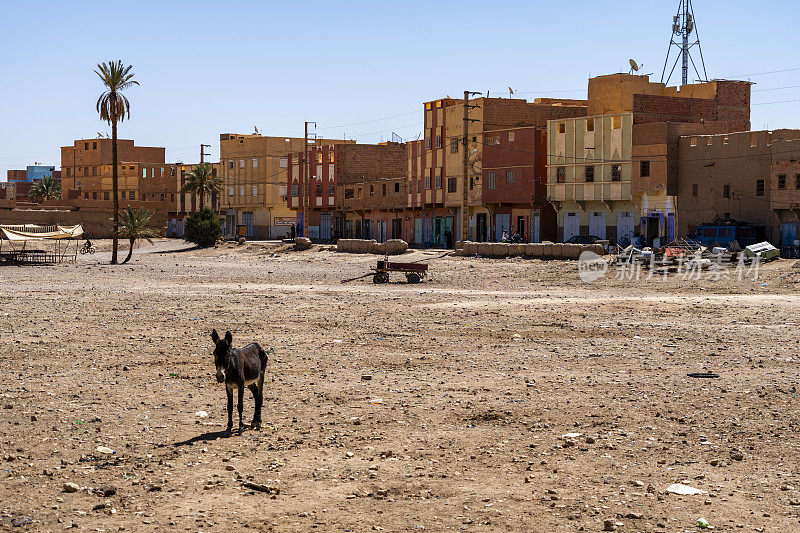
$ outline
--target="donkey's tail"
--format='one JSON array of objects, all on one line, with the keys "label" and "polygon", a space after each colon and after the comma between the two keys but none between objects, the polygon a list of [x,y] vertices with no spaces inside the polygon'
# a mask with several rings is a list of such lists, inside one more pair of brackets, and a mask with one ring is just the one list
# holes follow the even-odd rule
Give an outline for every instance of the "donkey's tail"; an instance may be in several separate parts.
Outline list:
[{"label": "donkey's tail", "polygon": [[268,362],[268,355],[266,351],[262,349],[259,344],[258,348],[259,358],[263,367],[267,367],[266,366]]}]

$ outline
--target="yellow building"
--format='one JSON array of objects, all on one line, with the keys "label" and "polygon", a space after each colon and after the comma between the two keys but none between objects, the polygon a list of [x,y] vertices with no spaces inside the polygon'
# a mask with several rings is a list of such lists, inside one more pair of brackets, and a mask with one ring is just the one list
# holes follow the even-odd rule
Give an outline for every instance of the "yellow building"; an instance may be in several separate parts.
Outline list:
[{"label": "yellow building", "polygon": [[[270,137],[253,134],[246,135],[225,133],[220,135],[220,172],[225,186],[219,208],[225,219],[224,233],[226,237],[243,236],[253,239],[273,239],[289,237],[291,225],[296,221],[296,212],[287,206],[287,178],[288,155],[293,152],[302,152],[304,148],[304,138]],[[308,142],[318,146],[342,141],[326,139],[315,139]]]}]

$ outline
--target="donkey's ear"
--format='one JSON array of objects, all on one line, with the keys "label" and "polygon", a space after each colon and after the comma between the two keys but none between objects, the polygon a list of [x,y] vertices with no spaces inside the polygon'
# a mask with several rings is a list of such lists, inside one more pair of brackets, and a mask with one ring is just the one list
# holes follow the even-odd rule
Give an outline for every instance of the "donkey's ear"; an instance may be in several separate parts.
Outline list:
[{"label": "donkey's ear", "polygon": [[232,342],[232,335],[230,331],[226,331],[225,336],[225,341],[230,345]]},{"label": "donkey's ear", "polygon": [[216,330],[217,329],[214,329],[211,334],[212,341],[216,344],[218,342],[220,338]]}]

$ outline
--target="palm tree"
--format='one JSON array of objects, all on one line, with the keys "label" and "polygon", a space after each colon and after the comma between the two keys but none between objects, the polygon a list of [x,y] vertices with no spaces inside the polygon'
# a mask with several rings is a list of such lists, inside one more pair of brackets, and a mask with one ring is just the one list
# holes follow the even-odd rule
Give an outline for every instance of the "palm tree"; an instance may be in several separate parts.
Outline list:
[{"label": "palm tree", "polygon": [[111,264],[117,264],[119,217],[118,165],[117,142],[117,124],[130,116],[130,109],[129,100],[120,92],[134,85],[139,85],[137,81],[133,80],[132,66],[124,66],[120,60],[106,62],[97,65],[97,70],[93,70],[101,79],[106,89],[100,96],[97,102],[96,107],[101,119],[109,123],[112,127],[112,165],[113,213],[113,243]]},{"label": "palm tree", "polygon": [[199,210],[204,210],[204,199],[206,194],[210,194],[212,198],[221,193],[222,187],[222,179],[215,174],[211,166],[207,163],[202,163],[194,168],[186,177],[185,182],[180,191],[182,194],[188,192],[199,195]]},{"label": "palm tree", "polygon": [[59,182],[51,175],[47,175],[35,183],[31,188],[28,195],[29,200],[36,202],[43,202],[52,199],[56,199],[61,197],[61,187]]},{"label": "palm tree", "polygon": [[123,213],[119,223],[118,231],[120,236],[129,240],[130,245],[127,257],[122,262],[123,265],[130,260],[136,239],[145,239],[152,244],[151,238],[159,236],[158,232],[148,226],[152,213],[142,207],[135,209],[128,205]]}]

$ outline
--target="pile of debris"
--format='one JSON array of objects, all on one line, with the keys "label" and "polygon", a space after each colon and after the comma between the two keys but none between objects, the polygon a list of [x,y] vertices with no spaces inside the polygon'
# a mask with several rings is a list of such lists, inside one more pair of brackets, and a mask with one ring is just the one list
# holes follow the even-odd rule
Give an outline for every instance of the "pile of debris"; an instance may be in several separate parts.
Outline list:
[{"label": "pile of debris", "polygon": [[705,270],[715,266],[739,262],[750,264],[755,261],[766,262],[778,258],[781,251],[766,241],[748,246],[743,249],[736,240],[726,247],[722,247],[715,243],[705,248],[700,243],[687,239],[677,239],[660,248],[644,247],[640,249],[632,245],[623,249],[619,248],[611,261],[618,265],[630,265],[637,264],[646,269],[651,269],[660,273],[677,272],[680,268],[698,270]]}]

